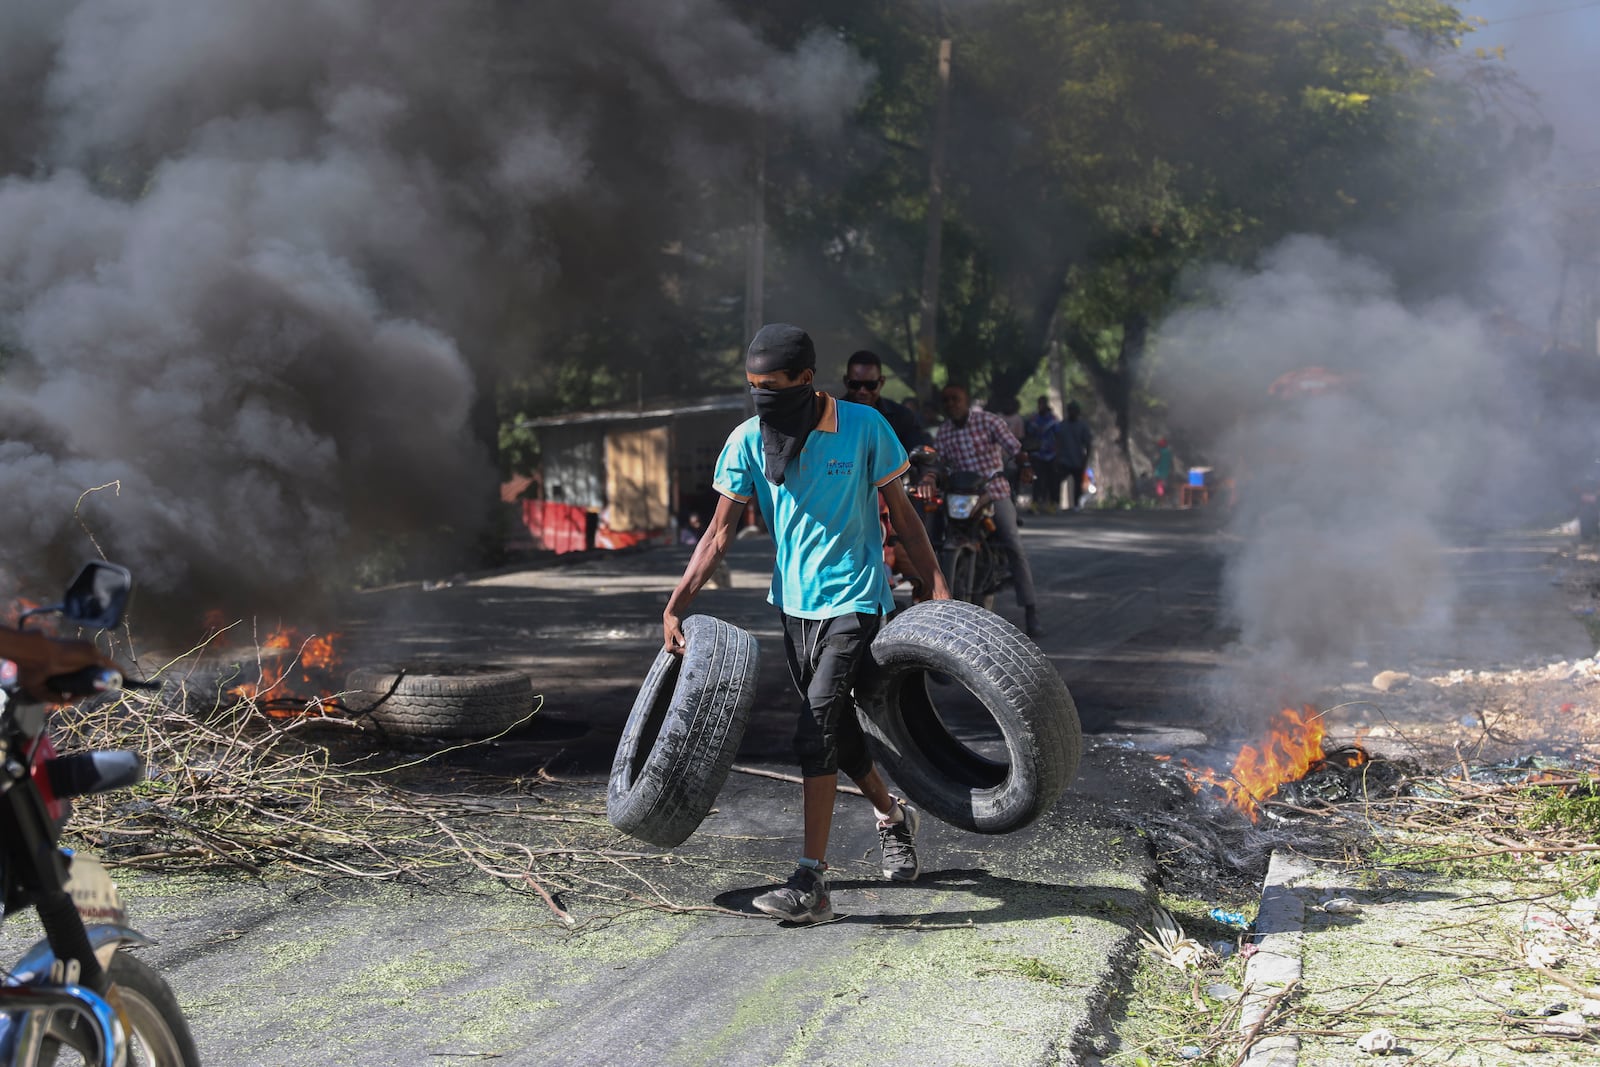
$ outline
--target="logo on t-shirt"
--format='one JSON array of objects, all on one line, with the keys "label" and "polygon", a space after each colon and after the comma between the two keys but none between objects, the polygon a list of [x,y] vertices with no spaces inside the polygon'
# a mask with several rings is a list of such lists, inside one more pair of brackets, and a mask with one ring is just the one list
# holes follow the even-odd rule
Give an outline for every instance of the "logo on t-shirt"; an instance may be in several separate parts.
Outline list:
[{"label": "logo on t-shirt", "polygon": [[854,460],[842,460],[834,459],[828,461],[825,473],[830,476],[839,475],[848,475],[853,472],[854,464]]}]

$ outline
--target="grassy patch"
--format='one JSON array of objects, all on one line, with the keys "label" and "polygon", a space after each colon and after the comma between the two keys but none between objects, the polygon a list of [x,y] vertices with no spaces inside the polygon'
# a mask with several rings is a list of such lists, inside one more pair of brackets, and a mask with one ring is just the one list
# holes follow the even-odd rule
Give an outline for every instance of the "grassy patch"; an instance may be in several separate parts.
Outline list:
[{"label": "grassy patch", "polygon": [[1216,945],[1228,954],[1201,968],[1178,969],[1147,951],[1142,953],[1127,992],[1114,1006],[1113,1049],[1103,1059],[1111,1067],[1162,1067],[1169,1064],[1194,1064],[1203,1067],[1231,1067],[1238,1054],[1238,997],[1227,992],[1242,989],[1245,961],[1234,952],[1242,932],[1209,917],[1213,907],[1253,916],[1256,900],[1205,900],[1164,895],[1160,902],[1183,927],[1184,934],[1206,946]]},{"label": "grassy patch", "polygon": [[1065,985],[1069,983],[1068,976],[1060,969],[1042,960],[1031,957],[1019,957],[1006,962],[1004,969],[1011,973],[1030,980],[1056,985]]},{"label": "grassy patch", "polygon": [[1528,794],[1533,806],[1524,819],[1529,830],[1561,829],[1577,832],[1590,841],[1600,838],[1600,795],[1593,780],[1585,776],[1578,785],[1569,787],[1530,787]]}]

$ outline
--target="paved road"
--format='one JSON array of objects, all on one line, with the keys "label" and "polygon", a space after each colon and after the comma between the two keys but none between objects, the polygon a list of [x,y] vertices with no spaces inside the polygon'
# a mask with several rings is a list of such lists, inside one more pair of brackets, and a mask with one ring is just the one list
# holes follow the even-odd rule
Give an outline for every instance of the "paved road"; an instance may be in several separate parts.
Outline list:
[{"label": "paved road", "polygon": [[[1087,732],[1162,732],[1165,727],[1191,727],[1205,716],[1202,680],[1217,662],[1228,635],[1215,625],[1219,571],[1214,518],[1205,512],[1142,511],[1030,519],[1024,530],[1047,631],[1040,643],[1072,690]],[[640,680],[660,643],[660,609],[688,559],[688,549],[675,548],[597,559],[557,569],[518,570],[440,589],[409,588],[359,597],[339,626],[350,636],[351,658],[379,659],[451,652],[526,668],[545,697],[546,730],[569,737],[580,726],[592,734],[593,749],[568,745],[565,766],[603,772]],[[692,608],[725,619],[755,633],[763,648],[760,699],[744,756],[787,764],[790,692],[775,611],[765,602],[772,557],[770,542],[757,539],[736,543],[730,557],[734,588],[703,590]],[[1002,592],[995,610],[1019,624],[1022,616],[1009,592]]]},{"label": "paved road", "polygon": [[[1128,964],[1155,875],[1132,818],[1172,798],[1140,775],[1124,745],[1171,749],[1203,743],[1210,714],[1205,681],[1223,659],[1230,636],[1217,622],[1218,538],[1206,513],[1139,512],[1030,520],[1026,530],[1049,632],[1041,643],[1073,690],[1090,737],[1079,779],[1045,820],[1018,834],[985,838],[930,824],[924,833],[927,874],[916,886],[889,886],[877,878],[865,802],[842,796],[834,846],[839,922],[793,930],[749,914],[752,893],[790,868],[799,821],[797,787],[769,778],[736,773],[702,830],[668,856],[615,836],[611,843],[653,857],[652,878],[672,904],[721,912],[597,909],[580,896],[564,901],[581,925],[566,931],[535,896],[462,880],[448,887],[316,882],[306,879],[134,879],[124,882],[136,922],[164,941],[148,958],[173,979],[210,1063],[242,1064],[419,1064],[486,1058],[528,1064],[1064,1064],[1078,1062]],[[553,568],[510,571],[428,591],[413,587],[357,596],[340,620],[351,661],[426,655],[515,664],[531,673],[545,706],[525,735],[470,758],[478,769],[524,774],[542,767],[566,780],[545,799],[567,811],[603,811],[603,778],[635,690],[659,644],[659,610],[688,553],[665,549]],[[732,553],[734,588],[704,592],[696,607],[751,629],[764,646],[761,691],[740,763],[787,772],[790,697],[773,612],[764,602],[771,547],[749,540]],[[1560,629],[1532,548],[1461,557],[1490,600],[1526,600],[1526,614]],[[509,822],[535,848],[561,831]],[[1515,628],[1500,612],[1481,611],[1498,629]]]}]

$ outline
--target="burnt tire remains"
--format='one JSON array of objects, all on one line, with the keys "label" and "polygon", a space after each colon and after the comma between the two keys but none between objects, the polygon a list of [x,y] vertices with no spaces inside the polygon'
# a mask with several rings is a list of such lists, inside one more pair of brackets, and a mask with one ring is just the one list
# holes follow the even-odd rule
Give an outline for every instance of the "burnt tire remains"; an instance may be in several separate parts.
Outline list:
[{"label": "burnt tire remains", "polygon": [[746,728],[754,699],[759,661],[757,643],[747,631],[708,616],[696,615],[682,621],[686,645],[680,656],[661,649],[640,690],[623,731],[608,783],[607,814],[614,827],[636,838],[663,847],[673,847],[689,837],[709,813],[727,777]]},{"label": "burnt tire remains", "polygon": [[408,737],[483,738],[498,734],[533,713],[532,683],[524,672],[493,665],[420,665],[359,668],[348,674],[346,701],[358,718],[385,733]]},{"label": "burnt tire remains", "polygon": [[[861,721],[874,755],[912,802],[950,825],[980,833],[1005,833],[1025,827],[1050,808],[1074,777],[1081,754],[1081,730],[1074,701],[1053,665],[1025,635],[999,616],[963,601],[945,600],[915,604],[885,624],[871,646],[871,659],[857,691]],[[957,738],[941,717],[927,680],[930,672],[943,674],[977,698],[998,727],[1007,759],[1004,763],[981,755]]]}]

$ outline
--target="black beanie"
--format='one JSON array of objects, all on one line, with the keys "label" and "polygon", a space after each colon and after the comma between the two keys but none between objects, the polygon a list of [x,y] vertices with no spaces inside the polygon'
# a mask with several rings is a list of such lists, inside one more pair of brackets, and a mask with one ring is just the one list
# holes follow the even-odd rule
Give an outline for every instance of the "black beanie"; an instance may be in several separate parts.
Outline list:
[{"label": "black beanie", "polygon": [[749,345],[746,356],[746,373],[758,375],[783,372],[795,375],[805,370],[815,368],[816,358],[813,344],[806,332],[794,325],[775,323],[763,326]]}]

